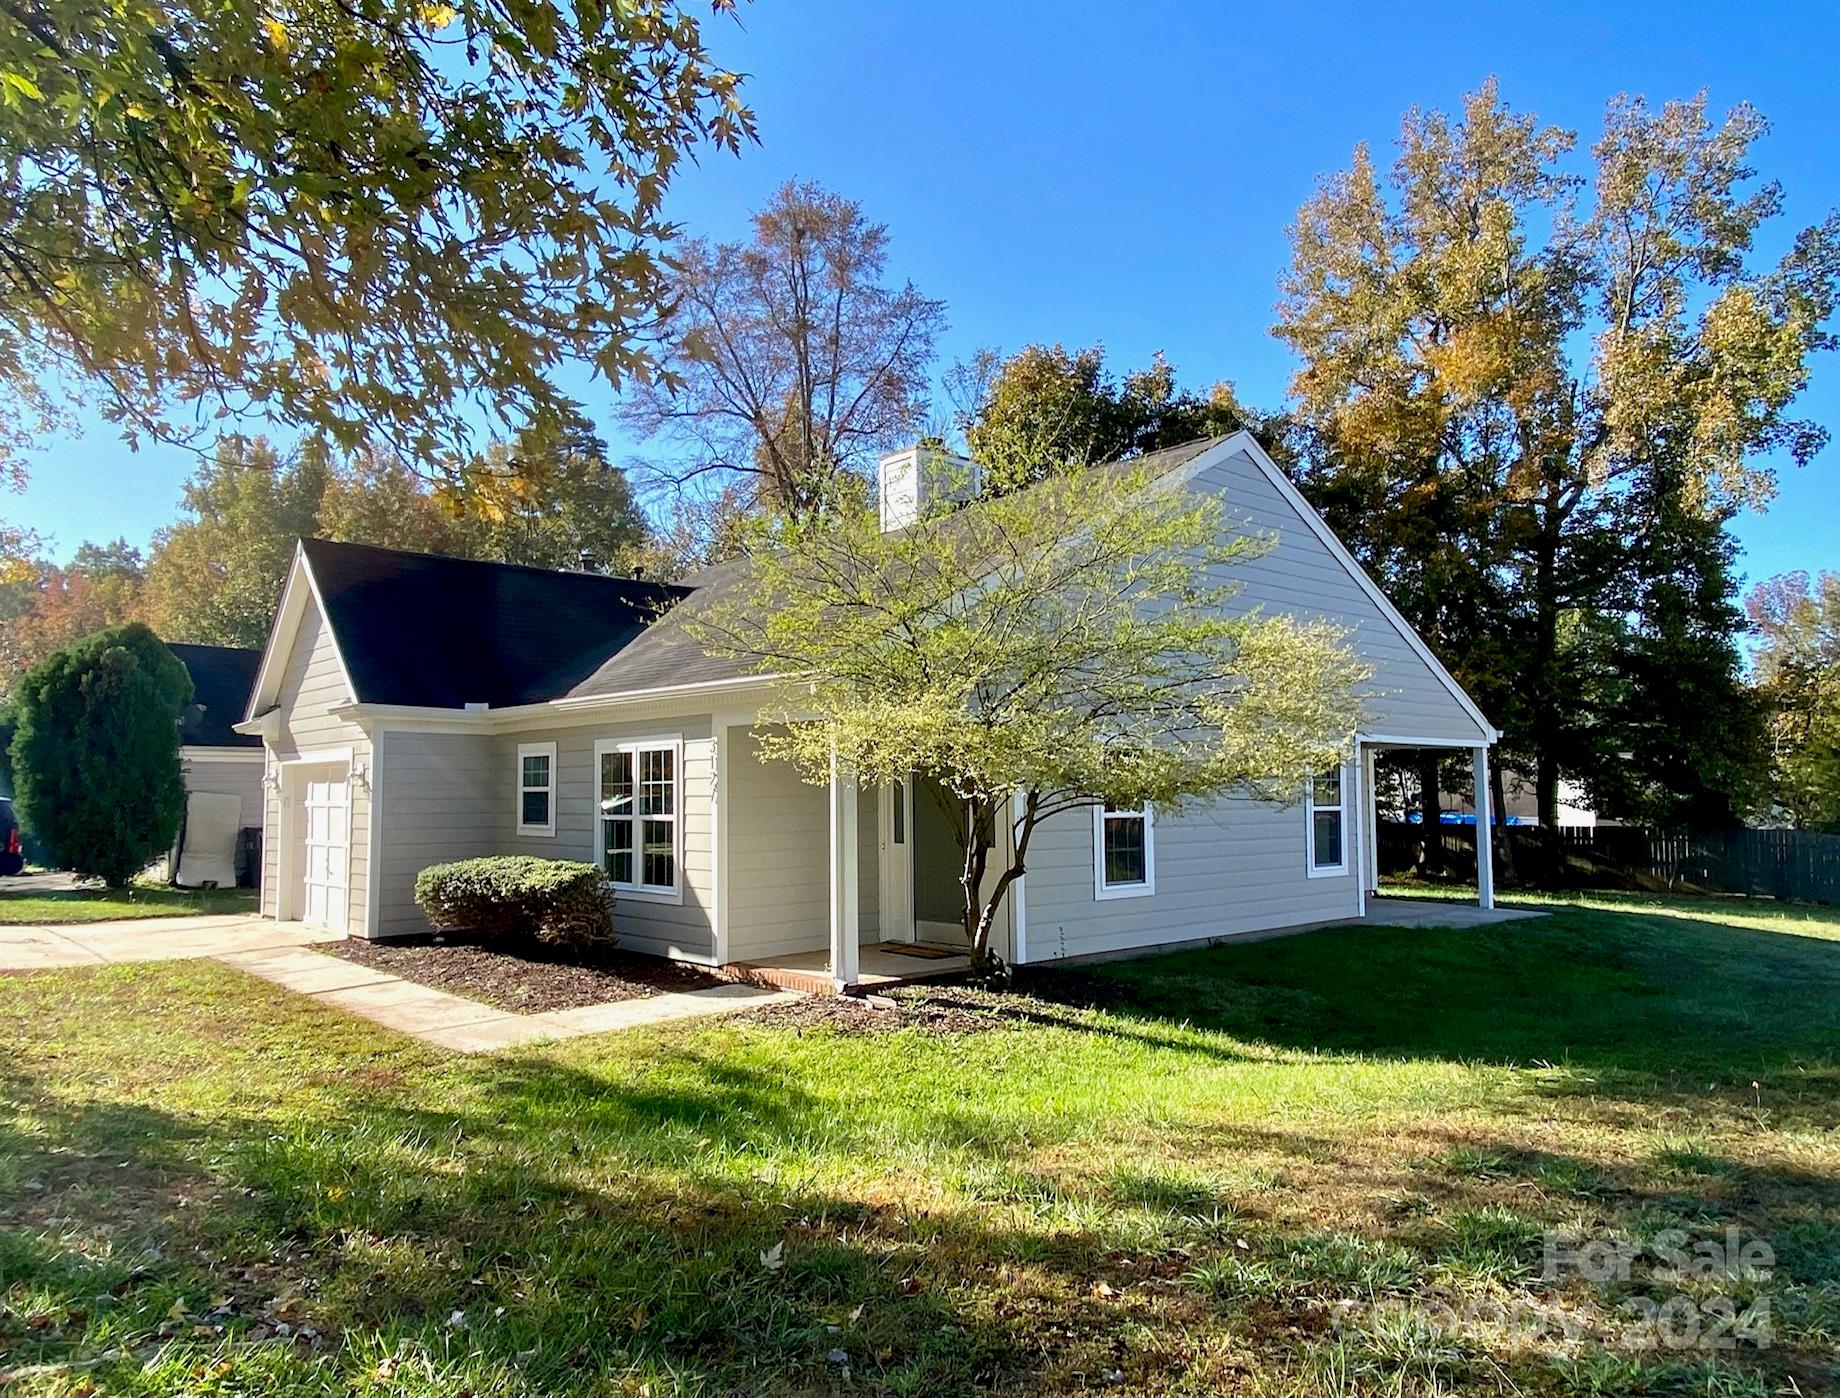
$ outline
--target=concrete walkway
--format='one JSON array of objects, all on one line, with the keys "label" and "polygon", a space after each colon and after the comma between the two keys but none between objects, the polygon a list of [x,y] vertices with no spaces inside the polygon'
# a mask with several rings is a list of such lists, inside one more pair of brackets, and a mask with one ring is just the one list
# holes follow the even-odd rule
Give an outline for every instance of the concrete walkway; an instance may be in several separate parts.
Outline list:
[{"label": "concrete walkway", "polygon": [[440,1047],[467,1053],[492,1051],[688,1018],[724,1014],[802,998],[796,994],[736,982],[693,992],[676,992],[531,1015],[510,1012],[421,985],[378,970],[302,948],[239,951],[215,957],[219,961],[329,1005]]},{"label": "concrete walkway", "polygon": [[0,892],[10,895],[25,896],[35,896],[76,891],[79,886],[76,876],[68,871],[35,871],[14,876],[0,881]]},{"label": "concrete walkway", "polygon": [[0,971],[47,969],[208,957],[223,953],[274,951],[339,940],[340,935],[297,923],[280,923],[246,915],[226,914],[133,919],[77,924],[0,926]]},{"label": "concrete walkway", "polygon": [[1414,899],[1391,896],[1376,896],[1369,898],[1366,917],[1355,920],[1355,925],[1402,927],[1475,927],[1545,916],[1542,910],[1515,908],[1482,909],[1472,902]]}]

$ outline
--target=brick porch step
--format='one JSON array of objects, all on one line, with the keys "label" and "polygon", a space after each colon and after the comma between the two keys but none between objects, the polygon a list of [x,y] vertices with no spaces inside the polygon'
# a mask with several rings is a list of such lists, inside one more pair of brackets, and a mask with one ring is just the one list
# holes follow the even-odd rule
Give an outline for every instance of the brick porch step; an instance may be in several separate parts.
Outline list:
[{"label": "brick porch step", "polygon": [[839,993],[828,972],[802,970],[745,963],[729,963],[715,968],[713,974],[725,979],[783,990],[791,990],[814,995],[827,995]]}]

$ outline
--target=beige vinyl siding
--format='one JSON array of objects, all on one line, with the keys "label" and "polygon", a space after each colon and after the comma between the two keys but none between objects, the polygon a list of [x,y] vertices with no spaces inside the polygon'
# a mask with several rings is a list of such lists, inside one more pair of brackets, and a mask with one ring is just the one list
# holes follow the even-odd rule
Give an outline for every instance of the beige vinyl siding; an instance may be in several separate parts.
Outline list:
[{"label": "beige vinyl siding", "polygon": [[[1304,795],[1282,806],[1233,795],[1155,820],[1153,895],[1098,900],[1094,890],[1094,830],[1090,809],[1061,814],[1045,824],[1033,839],[1026,882],[1028,961],[1039,961],[1294,927],[1352,917],[1360,912],[1361,804],[1351,765],[1344,773],[1346,874],[1309,877]],[[1189,483],[1192,490],[1222,492],[1233,529],[1273,539],[1269,552],[1225,569],[1222,578],[1240,587],[1232,608],[1328,620],[1347,631],[1349,646],[1375,671],[1364,698],[1363,733],[1481,743],[1485,736],[1446,684],[1255,461],[1243,451],[1213,464]]]},{"label": "beige vinyl siding", "polygon": [[[621,944],[633,950],[707,961],[714,956],[713,744],[709,716],[697,716],[525,730],[492,738],[494,771],[485,800],[492,816],[495,847],[501,852],[600,863],[598,780],[594,756],[596,742],[681,738],[683,755],[679,786],[682,856],[681,903],[654,901],[633,893],[618,896],[615,919]],[[557,744],[554,802],[555,836],[517,835],[518,745],[549,742]]]},{"label": "beige vinyl siding", "polygon": [[[827,789],[802,781],[788,763],[763,761],[751,731],[738,727],[730,732],[732,756],[726,785],[729,874],[729,957],[740,962],[829,946],[829,813]],[[870,880],[877,876],[872,861],[863,875]]]},{"label": "beige vinyl siding", "polygon": [[495,741],[485,735],[383,731],[376,736],[374,788],[383,837],[379,852],[378,924],[373,936],[390,937],[426,932],[429,926],[413,898],[416,875],[429,865],[496,853],[497,832],[492,804],[497,751]]},{"label": "beige vinyl siding", "polygon": [[264,824],[267,801],[263,783],[264,765],[260,749],[249,749],[255,760],[214,760],[209,758],[181,756],[186,791],[238,797],[241,803],[240,827],[260,826]]},{"label": "beige vinyl siding", "polygon": [[1326,619],[1348,630],[1348,645],[1374,669],[1361,731],[1384,735],[1483,741],[1485,736],[1432,669],[1251,458],[1242,452],[1211,466],[1190,484],[1194,491],[1224,491],[1229,519],[1243,532],[1276,536],[1275,546],[1259,559],[1233,564],[1222,576],[1242,587],[1234,609],[1260,607],[1267,613]]},{"label": "beige vinyl siding", "polygon": [[[311,599],[304,606],[277,691],[280,731],[269,743],[269,762],[289,761],[319,750],[350,747],[353,767],[368,768],[371,755],[368,734],[357,724],[334,717],[328,710],[352,702],[331,634]],[[370,816],[370,792],[354,780],[349,789],[350,811],[348,863],[348,932],[366,936]],[[281,794],[270,789],[266,801],[261,908],[266,915],[278,915],[281,829]]]},{"label": "beige vinyl siding", "polygon": [[1230,796],[1174,815],[1158,814],[1154,827],[1154,894],[1097,900],[1094,885],[1094,824],[1090,807],[1053,816],[1038,829],[1032,842],[1026,879],[1027,960],[1035,962],[1278,929],[1355,917],[1359,911],[1357,875],[1360,865],[1355,804],[1348,803],[1346,874],[1310,878],[1307,868],[1306,821],[1301,796],[1297,804],[1281,805]]}]

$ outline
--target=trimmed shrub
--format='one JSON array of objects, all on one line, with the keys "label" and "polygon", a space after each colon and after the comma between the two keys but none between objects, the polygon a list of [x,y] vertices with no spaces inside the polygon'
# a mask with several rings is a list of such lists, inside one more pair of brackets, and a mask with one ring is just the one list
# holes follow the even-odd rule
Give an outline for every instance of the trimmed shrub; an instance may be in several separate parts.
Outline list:
[{"label": "trimmed shrub", "polygon": [[47,657],[22,679],[15,694],[16,731],[9,747],[17,810],[22,826],[41,840],[58,865],[121,888],[172,846],[184,809],[185,795],[179,748],[179,717],[194,692],[188,672],[149,628],[137,623],[96,632]]},{"label": "trimmed shrub", "polygon": [[526,856],[489,856],[430,866],[418,874],[413,895],[434,929],[444,932],[468,931],[484,938],[529,937],[556,945],[613,944],[613,889],[603,872],[594,864]]}]

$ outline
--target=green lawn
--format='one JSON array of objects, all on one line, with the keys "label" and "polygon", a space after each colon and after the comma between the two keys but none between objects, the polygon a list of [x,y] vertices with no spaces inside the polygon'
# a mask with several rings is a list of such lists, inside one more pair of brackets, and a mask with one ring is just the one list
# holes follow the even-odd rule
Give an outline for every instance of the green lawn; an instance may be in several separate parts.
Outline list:
[{"label": "green lawn", "polygon": [[[1804,1395],[1840,1389],[1840,928],[1832,915],[1797,914],[1821,935],[1781,927],[1773,908],[1722,908],[1714,921],[1623,903],[1474,931],[1334,931],[1029,980],[1027,996],[977,997],[994,1027],[976,1032],[849,1034],[742,1018],[574,1041],[542,1052],[462,1060],[207,962],[1,977],[0,1347],[12,1394],[589,1395],[708,1393],[959,1393]],[[1541,1280],[1541,1233],[1556,1228],[1629,1243],[1671,1227],[1704,1241],[1733,1228],[1774,1248],[1773,1275],[1672,1281],[1645,1255],[1625,1278]],[[1626,1313],[1674,1295],[1769,1304],[1768,1347],[1643,1349]]]},{"label": "green lawn", "polygon": [[142,882],[120,891],[89,887],[46,893],[22,893],[9,890],[7,881],[0,878],[0,925],[69,924],[201,914],[230,914],[253,913],[257,904],[254,890],[189,890]]}]

